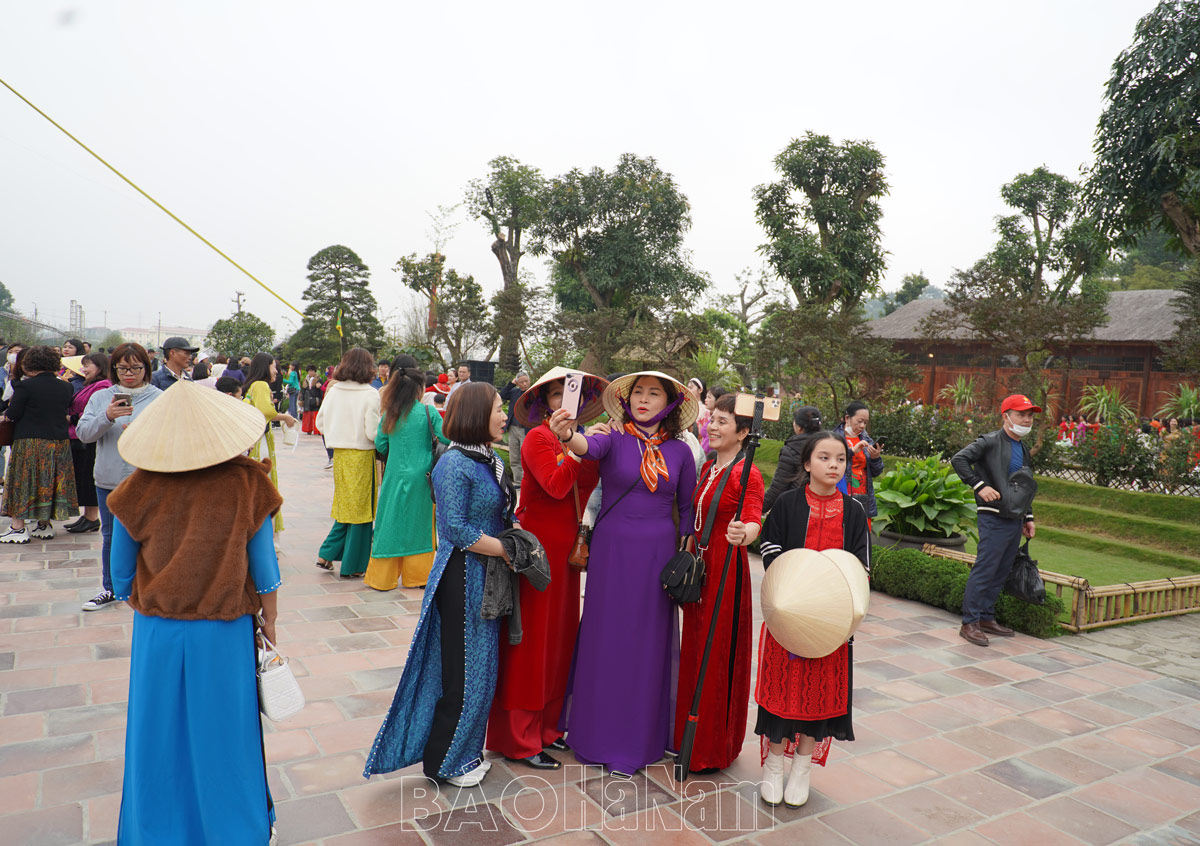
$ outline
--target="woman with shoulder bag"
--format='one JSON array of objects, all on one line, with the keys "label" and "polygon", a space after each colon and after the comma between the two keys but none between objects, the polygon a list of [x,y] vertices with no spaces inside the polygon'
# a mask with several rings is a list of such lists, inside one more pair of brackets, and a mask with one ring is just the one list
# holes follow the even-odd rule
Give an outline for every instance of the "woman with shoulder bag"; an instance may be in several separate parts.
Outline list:
[{"label": "woman with shoulder bag", "polygon": [[659,576],[692,531],[692,498],[696,482],[696,468],[691,451],[677,436],[696,420],[698,400],[681,382],[663,373],[648,370],[612,380],[602,398],[612,426],[610,434],[587,436],[575,431],[575,424],[563,408],[551,415],[550,428],[571,453],[597,460],[604,494],[589,553],[587,590],[562,721],[577,758],[585,764],[607,765],[614,773],[629,775],[662,757],[669,745],[674,700],[673,669],[678,659],[677,610]]},{"label": "woman with shoulder bag", "polygon": [[80,371],[85,383],[75,394],[70,408],[69,431],[78,501],[84,512],[79,519],[65,527],[68,533],[88,533],[100,530],[101,525],[94,471],[96,455],[96,444],[82,442],[78,437],[77,425],[92,395],[111,386],[109,358],[103,353],[92,353],[81,357]]},{"label": "woman with shoulder bag", "polygon": [[367,350],[356,347],[346,352],[338,366],[317,417],[317,428],[324,433],[327,447],[333,449],[334,495],[330,514],[334,522],[318,553],[317,567],[332,571],[334,561],[341,561],[340,574],[345,579],[365,574],[369,563],[377,498],[375,466],[375,441],[381,417],[380,393],[369,385],[375,373],[374,358]]},{"label": "woman with shoulder bag", "polygon": [[[566,749],[559,724],[580,618],[580,569],[568,562],[582,527],[582,510],[598,481],[596,461],[582,460],[565,449],[546,421],[561,406],[567,369],[556,366],[525,391],[512,408],[512,419],[528,430],[520,448],[523,482],[516,517],[522,527],[535,535],[546,553],[552,579],[544,592],[537,591],[523,578],[519,586],[523,639],[515,647],[502,638],[499,679],[489,721],[487,747],[511,760],[520,760],[537,769],[557,769],[562,764],[543,749]],[[576,422],[587,423],[603,413],[602,394],[607,381],[584,373]],[[599,424],[588,433],[608,433],[607,425]]]},{"label": "woman with shoulder bag", "polygon": [[[712,619],[723,568],[730,545],[735,548],[718,617],[710,660],[707,670],[690,764],[692,772],[709,773],[729,766],[739,754],[746,734],[752,658],[752,593],[746,548],[758,537],[761,527],[764,484],[759,468],[751,466],[740,521],[732,522],[742,493],[742,450],[752,422],[749,417],[735,415],[736,395],[726,393],[715,402],[706,432],[716,456],[701,471],[694,500],[694,534],[698,555],[704,559],[707,576],[700,602],[683,606],[683,623],[673,748],[680,748]],[[707,548],[700,548],[707,534]]]},{"label": "woman with shoulder bag", "polygon": [[449,399],[445,427],[453,446],[438,462],[432,476],[437,500],[438,551],[423,598],[421,610],[397,691],[366,762],[364,776],[393,771],[422,761],[425,777],[460,787],[473,787],[481,782],[492,765],[482,759],[487,720],[495,687],[498,657],[498,620],[482,618],[487,558],[510,560],[499,537],[512,510],[513,487],[503,462],[490,445],[501,436],[506,418],[500,398],[492,384],[469,381]]},{"label": "woman with shoulder bag", "polygon": [[377,508],[371,554],[364,581],[367,586],[380,591],[392,590],[399,584],[406,588],[423,588],[433,564],[436,541],[433,504],[428,474],[431,467],[435,442],[450,444],[443,432],[441,415],[419,402],[424,390],[424,375],[411,355],[400,355],[391,363],[389,380],[379,392],[382,415],[374,441],[376,453],[386,461]]},{"label": "woman with shoulder bag", "polygon": [[[273,546],[271,515],[283,504],[264,464],[242,455],[262,434],[261,414],[227,395],[181,380],[130,423],[119,441],[120,455],[138,469],[106,500],[116,521],[110,558],[115,594],[134,608],[122,797],[117,839],[124,846],[197,843],[265,845],[273,835],[274,811],[267,782],[256,678],[256,615],[262,613],[261,635],[274,642],[280,574]],[[163,441],[189,444],[188,450],[162,451]],[[169,503],[204,502],[204,508],[174,508]],[[211,437],[212,426],[223,432],[220,441]]]}]

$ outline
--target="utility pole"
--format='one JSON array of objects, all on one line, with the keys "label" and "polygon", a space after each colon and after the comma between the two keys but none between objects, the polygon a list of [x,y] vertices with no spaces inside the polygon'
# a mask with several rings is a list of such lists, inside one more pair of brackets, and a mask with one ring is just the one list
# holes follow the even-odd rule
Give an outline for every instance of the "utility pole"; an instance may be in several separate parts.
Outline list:
[{"label": "utility pole", "polygon": [[240,291],[235,291],[235,296],[233,299],[236,305],[236,311],[239,315],[242,311],[242,304],[241,300],[245,293]]},{"label": "utility pole", "polygon": [[158,318],[157,339],[156,348],[161,350],[162,342],[162,333],[161,310],[158,314]]}]

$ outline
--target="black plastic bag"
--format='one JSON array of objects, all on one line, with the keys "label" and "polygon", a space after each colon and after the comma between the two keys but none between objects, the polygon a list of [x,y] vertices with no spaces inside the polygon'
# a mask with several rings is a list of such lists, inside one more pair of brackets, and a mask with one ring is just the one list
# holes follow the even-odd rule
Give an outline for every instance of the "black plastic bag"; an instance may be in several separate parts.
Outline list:
[{"label": "black plastic bag", "polygon": [[1027,539],[1019,549],[1005,585],[1005,590],[1008,594],[1031,604],[1038,605],[1044,604],[1045,598],[1045,586],[1038,570],[1037,561],[1031,558],[1028,549],[1029,543]]}]

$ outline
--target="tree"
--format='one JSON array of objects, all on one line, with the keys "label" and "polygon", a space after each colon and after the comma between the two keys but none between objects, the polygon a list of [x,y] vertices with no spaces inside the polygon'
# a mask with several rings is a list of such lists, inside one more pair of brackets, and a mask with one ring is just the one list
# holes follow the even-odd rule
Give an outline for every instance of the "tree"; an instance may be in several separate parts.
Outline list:
[{"label": "tree", "polygon": [[779,380],[785,389],[825,408],[841,409],[848,399],[878,396],[893,381],[915,379],[916,369],[903,363],[904,355],[894,350],[889,342],[869,334],[866,321],[858,310],[830,312],[824,304],[803,303],[797,306],[782,304],[774,306],[759,326],[754,338],[755,362],[765,381]]},{"label": "tree", "polygon": [[217,352],[232,356],[237,356],[271,350],[274,341],[275,333],[269,324],[247,311],[240,311],[227,318],[216,321],[210,329],[205,339],[205,345]]},{"label": "tree", "polygon": [[1108,262],[1096,275],[1097,281],[1110,291],[1121,290],[1175,289],[1181,287],[1188,277],[1190,268],[1197,262],[1184,260],[1177,252],[1167,247],[1168,235],[1160,230],[1148,230],[1141,235],[1136,243]]},{"label": "tree", "polygon": [[12,294],[4,284],[0,281],[0,312],[7,313],[12,312],[14,304],[14,299]]},{"label": "tree", "polygon": [[930,283],[928,279],[922,272],[903,276],[901,288],[894,294],[883,296],[884,314],[890,314],[900,307],[912,301],[919,299]]},{"label": "tree", "polygon": [[429,330],[430,341],[440,345],[449,355],[448,364],[458,363],[476,353],[489,359],[495,347],[493,327],[480,285],[470,275],[462,276],[453,269],[445,269],[445,256],[438,252],[433,252],[420,259],[415,253],[398,260],[393,270],[402,274],[404,285],[423,295],[432,303],[435,296],[437,304],[437,324]]},{"label": "tree", "polygon": [[1200,38],[1200,5],[1190,0],[1164,0],[1137,24],[1133,43],[1116,58],[1105,91],[1107,105],[1100,118],[1093,147],[1096,159],[1088,174],[1089,205],[1098,216],[1104,232],[1126,243],[1132,243],[1144,229],[1155,228],[1171,233],[1174,246],[1194,256],[1200,253],[1200,128],[1195,117],[1200,110],[1200,62],[1196,53]]},{"label": "tree", "polygon": [[1192,269],[1187,279],[1180,287],[1180,295],[1171,305],[1179,314],[1175,335],[1166,345],[1164,350],[1163,363],[1166,369],[1192,374],[1200,374],[1200,263],[1196,263]]},{"label": "tree", "polygon": [[113,330],[106,334],[100,344],[102,348],[110,350],[125,342],[120,332]]},{"label": "tree", "polygon": [[883,212],[878,200],[887,194],[888,186],[883,172],[884,158],[869,141],[835,143],[827,136],[809,132],[801,139],[795,139],[774,160],[782,180],[756,188],[757,218],[770,240],[759,248],[778,275],[789,284],[802,304],[851,309],[876,290],[886,263],[879,224]]},{"label": "tree", "polygon": [[[548,183],[544,214],[534,227],[530,253],[550,256],[558,273],[556,283],[559,299],[581,311],[614,307],[623,308],[637,295],[668,296],[680,291],[695,295],[707,287],[707,280],[692,268],[690,256],[683,248],[683,237],[691,225],[690,206],[671,175],[664,172],[654,159],[624,153],[611,173],[597,167],[586,173],[577,168]],[[578,296],[572,297],[571,287],[578,289]]]},{"label": "tree", "polygon": [[525,235],[540,219],[543,212],[542,201],[546,183],[539,170],[522,164],[513,158],[500,155],[489,163],[491,171],[485,179],[472,181],[467,188],[466,201],[471,214],[486,221],[494,238],[491,248],[500,265],[504,287],[493,299],[499,343],[499,363],[502,370],[514,372],[519,368],[518,342],[526,321],[519,271],[520,260],[525,253],[523,242]]},{"label": "tree", "polygon": [[[375,352],[383,345],[383,328],[377,316],[378,305],[369,288],[370,271],[355,252],[345,246],[335,245],[323,249],[310,259],[307,266],[309,284],[302,297],[310,304],[305,307],[303,324],[288,344],[291,349],[325,361],[334,355],[338,357],[349,347],[360,346]],[[340,315],[342,335],[336,330]]]}]

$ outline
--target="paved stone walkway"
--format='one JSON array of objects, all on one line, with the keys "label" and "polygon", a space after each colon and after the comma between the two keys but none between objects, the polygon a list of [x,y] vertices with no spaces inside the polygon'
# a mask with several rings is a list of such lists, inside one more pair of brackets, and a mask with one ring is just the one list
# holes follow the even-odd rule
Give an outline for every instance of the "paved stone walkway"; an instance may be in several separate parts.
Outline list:
[{"label": "paved stone walkway", "polygon": [[[1021,636],[979,649],[960,640],[953,615],[877,593],[856,642],[856,743],[835,745],[829,766],[814,773],[812,798],[802,810],[768,809],[757,801],[758,739],[748,733],[742,755],[727,772],[677,785],[665,761],[623,782],[573,761],[548,777],[498,760],[480,790],[437,790],[413,770],[363,781],[363,759],[393,694],[416,620],[420,591],[380,593],[315,569],[314,553],[327,528],[332,484],[318,441],[305,437],[296,453],[279,456],[286,517],[279,638],[300,677],[310,704],[292,721],[266,725],[270,783],[278,804],[281,843],[347,846],[382,844],[499,846],[536,840],[556,846],[667,844],[1004,844],[1200,843],[1200,686],[1167,667],[1131,666],[1145,661],[1106,649],[1176,639],[1175,631],[1197,620],[1153,622],[1102,634],[1043,641]],[[124,605],[84,615],[78,607],[98,586],[98,536],[0,549],[0,842],[26,846],[108,843],[115,837],[121,784],[131,611]]]},{"label": "paved stone walkway", "polygon": [[1157,620],[1151,623],[1119,626],[1069,636],[1063,641],[1074,648],[1091,654],[1129,664],[1200,685],[1200,612]]}]

